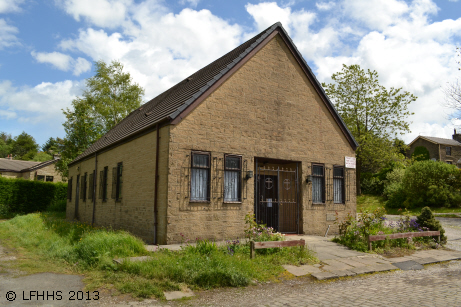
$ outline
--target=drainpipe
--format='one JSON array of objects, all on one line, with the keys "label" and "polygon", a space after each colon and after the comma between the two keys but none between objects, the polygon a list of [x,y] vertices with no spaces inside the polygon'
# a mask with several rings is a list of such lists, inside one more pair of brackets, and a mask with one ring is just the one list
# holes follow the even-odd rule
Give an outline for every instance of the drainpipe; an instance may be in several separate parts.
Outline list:
[{"label": "drainpipe", "polygon": [[154,244],[158,244],[157,234],[158,218],[158,182],[159,176],[158,172],[159,158],[159,143],[160,139],[159,130],[159,124],[157,124],[156,131],[157,136],[156,139],[156,154],[155,169],[155,173],[154,202]]},{"label": "drainpipe", "polygon": [[95,216],[96,195],[96,191],[97,173],[97,153],[95,153],[95,168],[93,178],[93,209],[92,222],[92,226],[94,226]]}]

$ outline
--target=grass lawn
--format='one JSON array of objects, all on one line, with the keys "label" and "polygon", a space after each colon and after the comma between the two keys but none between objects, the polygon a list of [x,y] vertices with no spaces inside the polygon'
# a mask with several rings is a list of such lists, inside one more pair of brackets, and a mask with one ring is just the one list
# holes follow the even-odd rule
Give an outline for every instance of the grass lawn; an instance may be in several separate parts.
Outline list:
[{"label": "grass lawn", "polygon": [[[385,208],[385,202],[384,197],[372,195],[361,195],[357,197],[357,212],[365,210],[372,211],[380,207],[384,207],[386,211],[386,214],[394,215],[398,215],[402,212],[395,208]],[[448,208],[442,207],[440,208],[431,208],[432,213],[461,213],[461,208]],[[421,208],[415,208],[407,210],[413,215],[419,215],[421,212]],[[456,217],[451,215],[447,215],[447,217]]]},{"label": "grass lawn", "polygon": [[[70,223],[64,220],[64,214],[48,213],[35,213],[16,217],[0,223],[0,240],[2,244],[16,251],[18,258],[14,265],[19,269],[32,273],[41,272],[54,272],[84,274],[88,291],[101,288],[114,289],[119,293],[129,293],[136,297],[152,297],[163,298],[163,291],[179,290],[187,286],[192,289],[207,289],[221,287],[232,287],[247,286],[255,280],[262,281],[276,281],[283,277],[283,264],[291,264],[295,265],[319,262],[308,249],[302,250],[298,247],[260,250],[255,260],[249,258],[249,246],[245,244],[235,244],[219,247],[207,240],[197,242],[197,246],[189,246],[178,252],[166,250],[150,253],[146,249],[142,241],[126,232],[94,227],[81,223]],[[144,262],[125,262],[116,265],[112,259],[149,255],[152,259]]]}]

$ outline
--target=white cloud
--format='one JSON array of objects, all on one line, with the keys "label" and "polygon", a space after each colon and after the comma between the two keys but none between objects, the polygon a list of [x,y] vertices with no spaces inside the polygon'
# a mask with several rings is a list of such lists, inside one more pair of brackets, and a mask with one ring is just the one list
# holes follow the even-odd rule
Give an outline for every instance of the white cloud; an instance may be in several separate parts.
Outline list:
[{"label": "white cloud", "polygon": [[21,10],[19,6],[21,4],[25,1],[23,0],[0,0],[0,13],[3,13],[16,12]]},{"label": "white cloud", "polygon": [[126,70],[131,73],[135,81],[146,89],[146,98],[150,99],[237,46],[242,41],[242,29],[236,25],[231,25],[227,22],[215,16],[208,10],[197,11],[189,9],[184,9],[178,14],[167,13],[165,9],[159,8],[155,1],[141,3],[130,8],[129,22],[125,23],[122,33],[116,32],[110,34],[102,29],[97,30],[92,28],[81,29],[77,38],[63,40],[60,44],[61,50],[81,52],[88,56],[94,61],[101,60],[107,61],[118,60],[124,64]]},{"label": "white cloud", "polygon": [[54,83],[44,82],[34,87],[16,87],[9,81],[0,82],[0,118],[17,118],[19,122],[40,123],[57,122],[61,123],[65,120],[61,109],[71,106],[71,101],[81,92],[81,83],[73,81],[66,81]]},{"label": "white cloud", "polygon": [[60,70],[67,71],[70,69],[71,64],[72,60],[73,60],[71,56],[57,52],[46,53],[42,52],[36,53],[38,52],[32,51],[31,54],[39,63],[47,63],[51,64]]},{"label": "white cloud", "polygon": [[78,76],[83,73],[87,72],[91,70],[91,63],[85,59],[80,57],[75,60],[75,61],[73,73],[76,76]]},{"label": "white cloud", "polygon": [[331,10],[335,5],[336,5],[334,1],[331,1],[327,2],[316,2],[316,4],[315,4],[318,10],[325,11]]},{"label": "white cloud", "polygon": [[194,7],[198,7],[197,6],[200,1],[201,0],[182,0],[179,2],[183,5],[189,4],[190,6],[196,8]]},{"label": "white cloud", "polygon": [[78,77],[82,73],[89,71],[91,68],[91,63],[85,59],[80,57],[75,61],[71,56],[58,52],[51,52],[49,53],[32,51],[31,54],[39,63],[48,63],[52,65],[56,68],[60,70],[65,71],[73,70],[73,74]]},{"label": "white cloud", "polygon": [[4,49],[4,48],[19,44],[16,34],[19,32],[17,28],[8,24],[4,19],[0,19],[0,50]]},{"label": "white cloud", "polygon": [[106,0],[55,0],[64,10],[76,20],[80,21],[82,18],[88,22],[99,27],[115,28],[121,25],[124,21],[129,7],[133,5],[133,0],[114,0],[110,1]]}]

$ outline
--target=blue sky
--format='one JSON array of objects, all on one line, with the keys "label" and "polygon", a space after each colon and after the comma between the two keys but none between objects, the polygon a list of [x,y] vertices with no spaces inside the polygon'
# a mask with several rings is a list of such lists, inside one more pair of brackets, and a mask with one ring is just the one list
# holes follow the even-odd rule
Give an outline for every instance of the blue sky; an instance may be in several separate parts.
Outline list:
[{"label": "blue sky", "polygon": [[329,82],[332,74],[341,69],[342,64],[359,64],[364,68],[378,71],[381,83],[388,87],[402,87],[420,98],[410,106],[415,115],[410,118],[412,132],[401,137],[408,142],[418,135],[429,135],[450,138],[455,122],[448,120],[451,111],[443,108],[443,86],[461,77],[461,72],[457,70],[456,46],[461,46],[461,1],[401,0],[361,0],[333,1],[317,0],[258,1],[182,0],[167,1],[103,0],[52,0],[48,1],[0,0],[0,129],[15,136],[24,131],[34,136],[40,145],[50,137],[64,137],[62,109],[70,106],[72,100],[83,92],[85,79],[93,75],[93,62],[99,60],[120,60],[131,74],[134,80],[145,88],[145,102],[277,21],[282,23],[320,81]]}]

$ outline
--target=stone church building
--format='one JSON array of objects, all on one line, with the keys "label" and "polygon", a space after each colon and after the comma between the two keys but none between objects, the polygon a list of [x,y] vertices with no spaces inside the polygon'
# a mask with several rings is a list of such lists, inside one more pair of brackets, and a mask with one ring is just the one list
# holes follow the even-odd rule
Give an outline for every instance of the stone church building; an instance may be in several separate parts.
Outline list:
[{"label": "stone church building", "polygon": [[199,237],[219,240],[243,237],[245,227],[244,218],[247,213],[254,213],[258,222],[266,224],[283,233],[323,235],[331,224],[330,234],[337,231],[336,218],[342,219],[349,213],[356,214],[355,169],[344,161],[354,161],[357,144],[280,22],[267,29],[135,110],[70,164],[67,218],[129,231],[149,243],[160,244],[178,243],[182,237],[193,239]]}]

